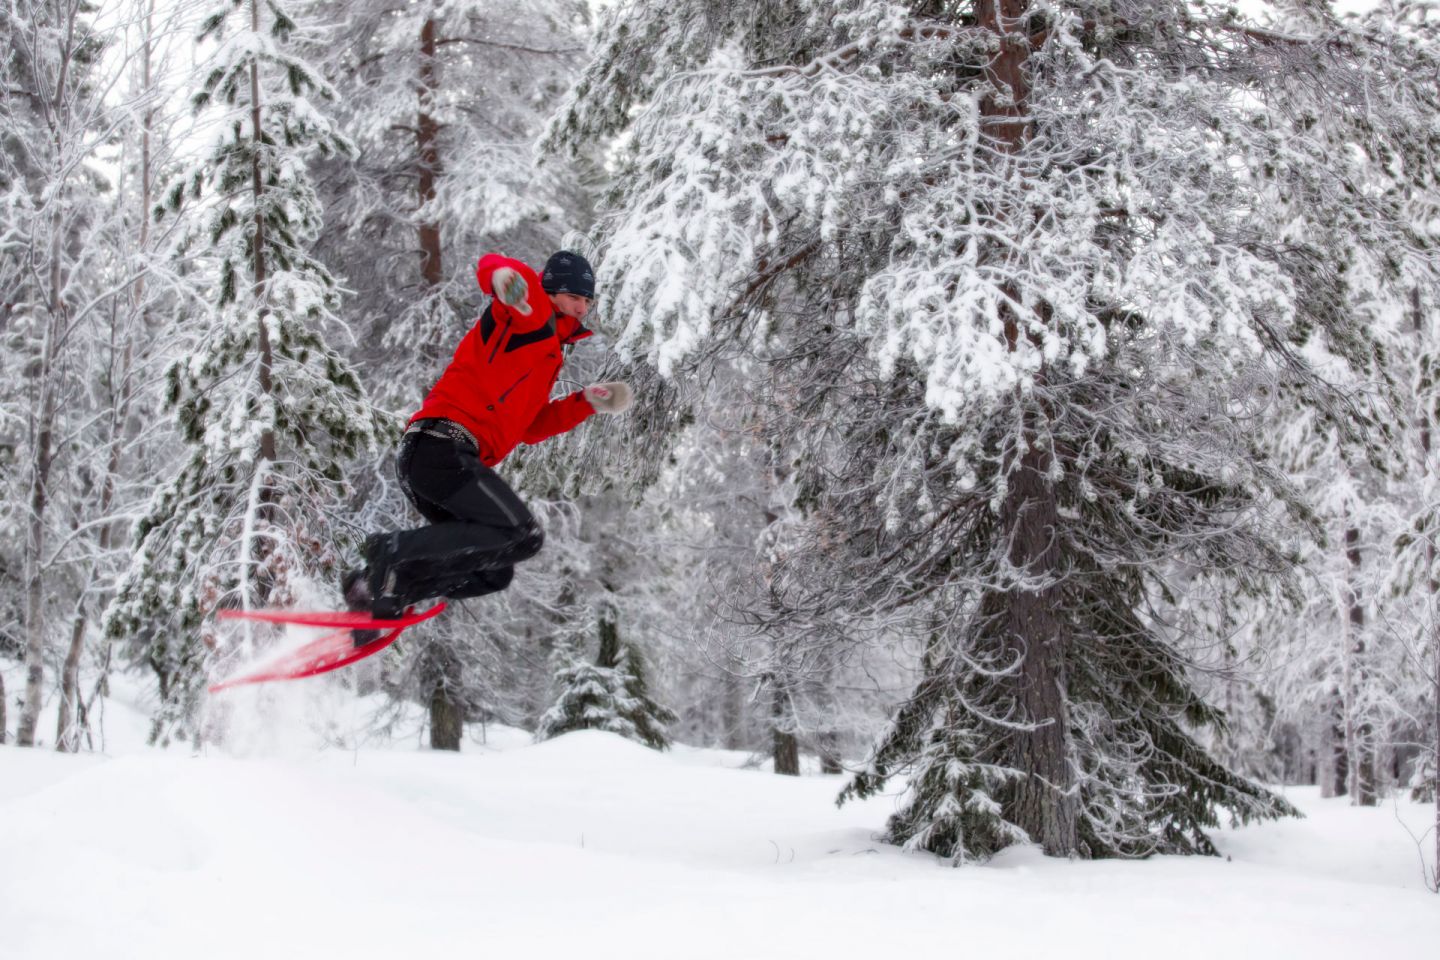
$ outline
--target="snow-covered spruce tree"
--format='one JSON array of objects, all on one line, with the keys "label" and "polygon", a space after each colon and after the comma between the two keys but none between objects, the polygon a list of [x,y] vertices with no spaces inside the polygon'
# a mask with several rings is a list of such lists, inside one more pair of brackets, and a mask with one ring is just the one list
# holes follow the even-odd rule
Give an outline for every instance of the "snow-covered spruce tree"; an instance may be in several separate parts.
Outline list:
[{"label": "snow-covered spruce tree", "polygon": [[674,712],[656,702],[650,694],[643,657],[635,646],[622,642],[613,610],[603,610],[599,618],[599,650],[594,663],[584,658],[584,644],[574,638],[557,646],[555,680],[557,691],[554,703],[541,718],[535,734],[536,741],[541,741],[581,729],[594,729],[615,733],[658,750],[667,749],[671,743],[665,728],[676,720]]},{"label": "snow-covered spruce tree", "polygon": [[1315,143],[1288,140],[1266,104],[1304,101],[1367,118],[1375,141],[1403,139],[1414,108],[1433,99],[1424,79],[1363,28],[1329,23],[1321,36],[1268,32],[1207,4],[1083,2],[636,3],[614,10],[599,29],[597,55],[551,134],[561,144],[627,133],[607,223],[607,307],[625,327],[624,343],[668,374],[703,375],[718,355],[788,329],[809,333],[805,347],[774,360],[803,385],[795,409],[774,411],[775,428],[794,438],[809,508],[807,549],[792,549],[779,574],[793,632],[832,628],[857,614],[886,615],[884,634],[918,648],[925,675],[847,795],[869,795],[906,769],[912,786],[889,839],[961,860],[1028,838],[1056,856],[1214,851],[1206,832],[1222,806],[1240,820],[1282,815],[1291,807],[1210,758],[1190,732],[1224,720],[1193,683],[1188,638],[1167,616],[1177,590],[1243,590],[1292,568],[1275,504],[1305,511],[1260,449],[1253,412],[1281,397],[1322,408],[1348,429],[1364,428],[1311,365],[1306,351],[1320,348],[1362,373],[1378,362],[1361,319],[1326,307],[1333,276],[1314,248],[1293,244],[1263,216],[1276,196],[1303,179],[1330,182],[1309,215],[1343,231],[1355,218],[1332,216],[1345,203],[1362,210],[1372,244],[1404,245],[1391,208],[1361,192]]},{"label": "snow-covered spruce tree", "polygon": [[306,169],[311,157],[345,151],[349,145],[318,108],[333,92],[303,57],[308,39],[296,19],[279,3],[235,0],[218,5],[205,20],[199,39],[216,44],[193,98],[197,111],[213,111],[223,131],[201,168],[171,189],[163,203],[167,214],[203,216],[203,241],[213,245],[213,308],[168,371],[168,398],[188,452],[170,480],[156,491],[135,532],[136,557],[107,613],[107,630],[155,670],[163,697],[155,735],[196,734],[195,707],[219,640],[201,620],[218,607],[292,603],[308,578],[332,573],[340,559],[332,514],[344,493],[346,460],[362,450],[374,451],[378,425],[349,363],[336,347],[348,334],[336,317],[337,282],[309,251],[321,228],[321,212]]}]

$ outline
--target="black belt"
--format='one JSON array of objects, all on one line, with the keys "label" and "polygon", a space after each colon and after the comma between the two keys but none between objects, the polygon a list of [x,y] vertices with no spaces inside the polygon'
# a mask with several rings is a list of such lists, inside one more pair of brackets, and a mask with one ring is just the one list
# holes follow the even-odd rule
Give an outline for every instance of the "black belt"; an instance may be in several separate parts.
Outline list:
[{"label": "black belt", "polygon": [[417,433],[465,444],[478,453],[479,447],[478,442],[471,432],[459,423],[444,418],[427,418],[414,421],[406,428],[405,435]]}]

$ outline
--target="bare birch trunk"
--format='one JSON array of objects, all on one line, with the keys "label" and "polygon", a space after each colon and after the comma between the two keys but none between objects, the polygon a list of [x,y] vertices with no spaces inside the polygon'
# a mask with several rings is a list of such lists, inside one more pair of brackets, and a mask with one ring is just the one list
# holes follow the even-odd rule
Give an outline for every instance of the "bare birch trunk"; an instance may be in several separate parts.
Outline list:
[{"label": "bare birch trunk", "polygon": [[[45,526],[49,500],[50,475],[53,464],[53,432],[56,413],[56,353],[64,330],[62,293],[60,196],[49,199],[55,206],[51,219],[48,320],[38,375],[38,414],[33,426],[34,445],[32,449],[26,572],[26,678],[25,697],[17,728],[17,745],[33,747],[43,698],[46,622],[45,617],[44,550],[46,546]],[[57,133],[57,156],[60,145]]]},{"label": "bare birch trunk", "polygon": [[[52,393],[48,387],[42,387],[43,395],[39,427],[31,469],[30,517],[27,540],[26,631],[26,663],[24,699],[17,726],[16,743],[21,746],[33,746],[43,696],[45,639],[43,558],[42,553],[45,546],[45,514],[48,503],[47,489],[51,464],[51,422],[54,415]],[[51,375],[43,364],[41,376],[47,377]]]}]

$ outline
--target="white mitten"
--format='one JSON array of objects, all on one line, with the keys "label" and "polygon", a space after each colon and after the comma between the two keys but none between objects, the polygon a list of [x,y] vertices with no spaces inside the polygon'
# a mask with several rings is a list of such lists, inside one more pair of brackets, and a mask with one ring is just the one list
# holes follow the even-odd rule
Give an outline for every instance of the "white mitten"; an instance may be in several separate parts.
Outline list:
[{"label": "white mitten", "polygon": [[597,412],[609,414],[622,413],[630,407],[633,400],[633,393],[629,385],[623,382],[606,382],[587,386],[584,390],[585,398]]},{"label": "white mitten", "polygon": [[528,287],[525,279],[518,271],[508,267],[500,267],[493,272],[492,285],[497,299],[523,315],[530,315],[531,309],[528,300]]}]

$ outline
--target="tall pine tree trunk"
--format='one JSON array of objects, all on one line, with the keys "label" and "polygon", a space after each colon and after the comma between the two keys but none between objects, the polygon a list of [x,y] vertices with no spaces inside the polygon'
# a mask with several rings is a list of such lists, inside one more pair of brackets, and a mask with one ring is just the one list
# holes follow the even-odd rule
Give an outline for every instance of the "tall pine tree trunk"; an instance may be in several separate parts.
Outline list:
[{"label": "tall pine tree trunk", "polygon": [[[249,68],[250,80],[252,132],[252,193],[255,206],[252,262],[253,294],[256,303],[257,345],[259,357],[257,376],[261,394],[268,397],[273,393],[273,352],[268,325],[267,263],[265,253],[266,235],[263,202],[265,188],[261,157],[266,148],[262,131],[262,100],[257,61],[252,61]],[[277,458],[276,440],[273,428],[268,427],[261,432],[258,452],[251,481],[251,493],[245,516],[242,550],[242,603],[248,607],[252,601],[252,572],[261,569],[267,550],[267,538],[255,536],[255,525],[270,516],[273,491],[270,475]],[[250,0],[252,30],[258,38],[260,31],[259,0]],[[254,601],[262,605],[267,600],[269,584],[255,584]]]},{"label": "tall pine tree trunk", "polygon": [[[1023,713],[1024,727],[1015,733],[1016,744],[1012,762],[1026,774],[1008,801],[1007,818],[1022,828],[1050,856],[1074,855],[1078,847],[1078,804],[1073,790],[1064,707],[1065,692],[1063,627],[1054,610],[1058,607],[1061,552],[1057,536],[1059,520],[1057,493],[1049,479],[1052,454],[1042,447],[1031,411],[1026,413],[1019,459],[1009,473],[1009,488],[1001,511],[1000,534],[1009,545],[1009,565],[1015,575],[1036,586],[1015,586],[991,597],[987,604],[1004,636],[1009,655],[1019,659],[1019,672],[1013,677],[1015,698]],[[980,0],[975,8],[979,27],[996,35],[995,52],[985,72],[992,90],[981,102],[982,131],[995,147],[998,165],[1021,153],[1030,139],[1028,59],[1031,47],[1026,33],[1028,0]],[[1023,326],[1010,307],[1004,308],[1004,333],[1010,350],[1016,350]],[[1010,289],[1010,303],[1022,302],[1017,289]]]},{"label": "tall pine tree trunk", "polygon": [[1025,773],[1010,800],[1007,818],[1022,828],[1050,856],[1072,855],[1078,846],[1076,797],[1073,792],[1064,704],[1063,627],[1054,612],[1060,604],[1058,580],[1061,556],[1057,535],[1059,516],[1055,489],[1048,479],[1051,456],[1027,430],[1028,449],[1021,455],[1019,468],[1010,472],[1010,488],[1001,511],[1001,527],[1010,542],[1009,562],[1013,575],[1027,582],[993,598],[1004,611],[996,618],[1005,635],[1008,656],[1021,664],[1012,682],[1025,726],[1013,734],[1015,744],[1012,762]]},{"label": "tall pine tree trunk", "polygon": [[[272,393],[273,354],[269,336],[266,283],[267,269],[265,254],[266,235],[263,209],[264,185],[261,158],[265,146],[262,134],[262,104],[257,61],[251,61],[250,70],[251,106],[253,147],[252,168],[252,188],[256,211],[254,217],[255,234],[253,245],[253,289],[257,304],[257,328],[260,359],[258,374],[261,391],[267,396]],[[257,474],[263,472],[276,458],[276,443],[273,430],[268,428],[262,432],[260,440],[260,463],[256,465]],[[251,0],[251,18],[253,30],[258,37],[260,31],[259,0]]]},{"label": "tall pine tree trunk", "polygon": [[[434,99],[437,83],[435,62],[436,48],[436,24],[434,18],[427,18],[421,29],[419,57],[418,116],[416,137],[418,182],[418,200],[422,211],[436,199],[435,181],[440,171],[438,136],[439,126],[433,115]],[[443,282],[441,234],[438,224],[431,219],[425,219],[423,214],[418,228],[422,279],[427,295]]]},{"label": "tall pine tree trunk", "polygon": [[[440,171],[438,124],[434,117],[434,99],[437,86],[436,55],[436,19],[427,16],[420,31],[417,96],[416,163],[418,190],[417,202],[422,214],[417,227],[423,297],[431,297],[443,281],[443,262],[440,228],[434,220],[425,218],[423,212],[436,198],[436,181]],[[459,666],[454,657],[446,655],[442,660],[443,680],[431,690],[432,749],[460,750],[464,708],[457,696],[462,687]]]}]

